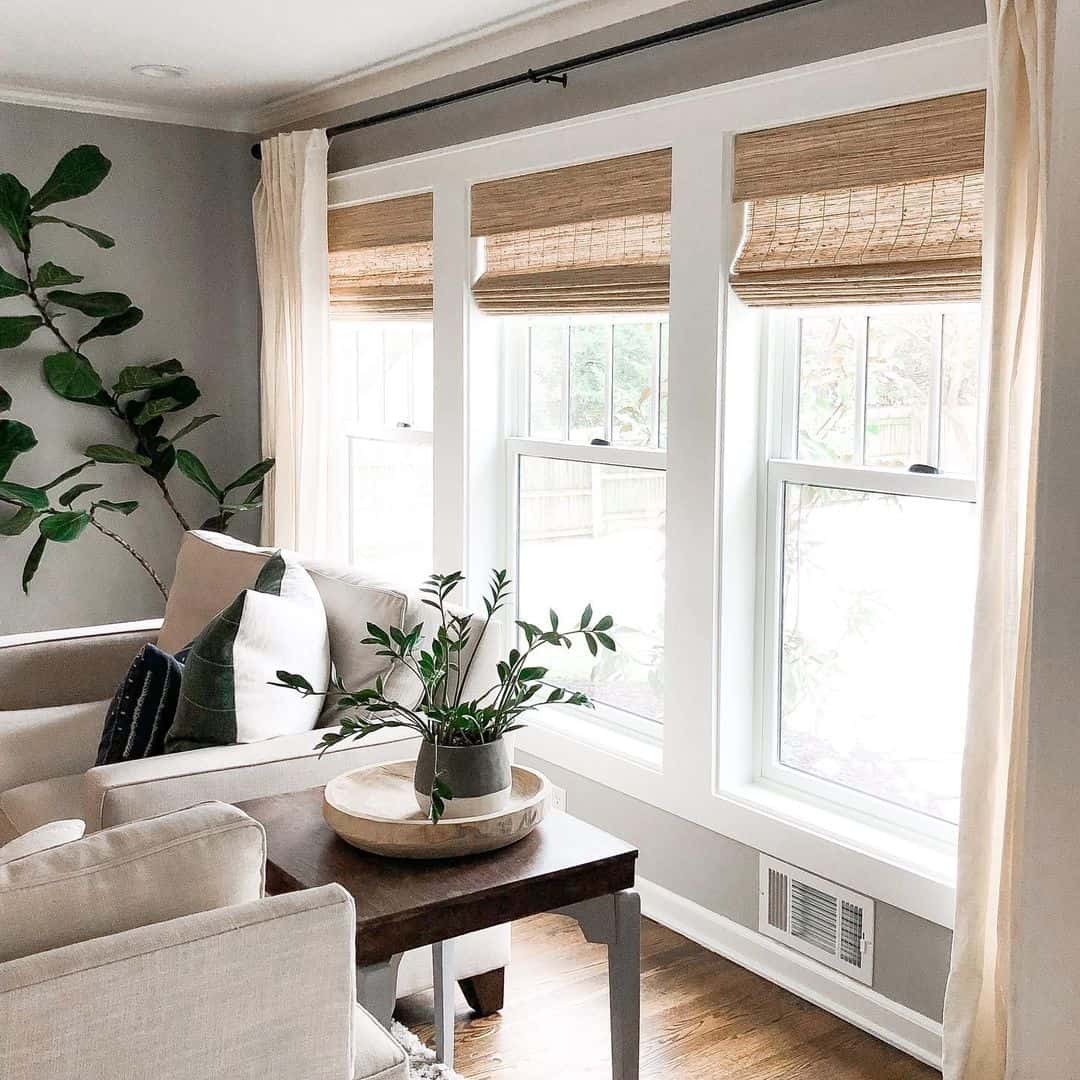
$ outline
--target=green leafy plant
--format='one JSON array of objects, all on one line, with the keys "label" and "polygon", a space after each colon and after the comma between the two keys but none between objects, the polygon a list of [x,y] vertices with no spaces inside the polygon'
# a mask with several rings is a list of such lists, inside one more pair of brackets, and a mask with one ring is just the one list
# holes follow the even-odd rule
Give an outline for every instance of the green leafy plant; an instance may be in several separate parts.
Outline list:
[{"label": "green leafy plant", "polygon": [[[565,628],[554,610],[550,610],[548,629],[520,619],[515,622],[525,641],[525,648],[513,648],[496,665],[497,682],[475,698],[464,697],[475,658],[495,616],[505,607],[512,587],[506,570],[494,570],[484,602],[485,616],[474,639],[471,614],[454,614],[447,606],[449,598],[465,578],[461,572],[431,575],[422,586],[423,603],[439,612],[439,622],[430,640],[424,641],[424,625],[383,628],[369,621],[363,643],[377,647],[377,654],[405,667],[419,680],[421,691],[418,704],[403,703],[388,696],[382,676],[369,688],[350,690],[336,675],[331,686],[343,711],[338,730],[325,732],[318,746],[323,752],[345,740],[358,739],[385,728],[406,728],[436,746],[463,747],[492,743],[523,726],[522,717],[532,709],[557,703],[590,708],[594,707],[585,693],[567,690],[546,680],[549,669],[536,663],[536,652],[546,646],[571,648],[579,638],[595,657],[601,649],[615,651],[617,646],[609,632],[615,623],[610,615],[595,617],[591,604],[584,609],[576,627]],[[432,821],[438,821],[447,799],[453,796],[437,769],[430,797]],[[276,684],[308,696],[319,693],[303,675],[278,670]]]},{"label": "green leafy plant", "polygon": [[[82,145],[64,154],[44,184],[34,194],[11,173],[0,174],[0,229],[12,242],[22,264],[19,273],[0,267],[0,299],[18,302],[24,311],[0,317],[0,351],[19,348],[41,330],[51,337],[57,348],[41,361],[44,380],[53,393],[75,404],[103,410],[116,422],[118,442],[91,444],[84,449],[85,460],[43,487],[4,482],[15,459],[38,443],[32,429],[17,420],[0,421],[0,502],[16,509],[0,526],[0,535],[18,536],[36,521],[40,532],[23,571],[24,591],[37,569],[47,542],[71,543],[91,526],[125,548],[151,576],[164,595],[166,587],[147,560],[129,543],[97,520],[99,511],[129,515],[139,509],[138,502],[97,499],[85,512],[52,507],[48,490],[93,465],[136,467],[152,479],[164,503],[182,529],[192,527],[174,499],[170,484],[174,469],[214,499],[214,509],[201,527],[225,532],[235,515],[261,506],[263,479],[275,464],[271,458],[258,462],[229,483],[217,485],[198,456],[178,444],[203,425],[219,418],[214,412],[198,415],[166,434],[166,421],[194,406],[202,392],[176,358],[123,367],[109,383],[86,353],[86,345],[121,335],[141,323],[145,314],[124,292],[71,290],[85,277],[49,260],[34,265],[34,242],[38,228],[58,225],[74,230],[103,250],[115,247],[114,239],[97,229],[41,212],[52,205],[89,195],[106,179],[112,165],[97,146]],[[58,497],[61,508],[88,493],[85,484],[81,492],[70,488]],[[0,414],[13,407],[11,394],[0,385]]]}]

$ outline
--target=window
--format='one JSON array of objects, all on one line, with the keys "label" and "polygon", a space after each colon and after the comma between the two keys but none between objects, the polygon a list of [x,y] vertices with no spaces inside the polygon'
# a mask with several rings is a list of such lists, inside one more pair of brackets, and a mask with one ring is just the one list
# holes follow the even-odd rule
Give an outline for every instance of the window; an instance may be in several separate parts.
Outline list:
[{"label": "window", "polygon": [[767,617],[762,770],[764,777],[932,832],[957,820],[977,550],[975,500],[979,306],[957,304],[940,307],[821,309],[773,314],[769,320],[773,389],[767,466]]},{"label": "window", "polygon": [[390,580],[414,584],[430,571],[432,560],[433,452],[432,447],[432,322],[332,320],[332,342],[337,383],[345,397],[348,486],[348,548],[350,561]]},{"label": "window", "polygon": [[603,708],[600,714],[613,723],[655,736],[662,716],[663,696],[667,319],[657,314],[502,319],[503,358],[510,394],[509,457],[511,529],[519,618],[547,624],[549,607],[574,622],[587,603],[615,616],[619,651],[592,657],[582,648],[546,656],[554,678],[588,693]]}]

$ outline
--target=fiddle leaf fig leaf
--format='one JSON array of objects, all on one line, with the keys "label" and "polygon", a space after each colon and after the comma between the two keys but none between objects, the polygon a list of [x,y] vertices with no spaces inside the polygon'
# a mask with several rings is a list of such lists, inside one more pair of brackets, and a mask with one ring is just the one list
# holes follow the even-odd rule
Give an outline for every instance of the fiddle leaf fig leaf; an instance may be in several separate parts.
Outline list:
[{"label": "fiddle leaf fig leaf", "polygon": [[12,240],[20,252],[27,252],[29,248],[30,210],[30,193],[15,176],[9,173],[0,174],[0,226]]},{"label": "fiddle leaf fig leaf", "polygon": [[195,454],[185,449],[180,449],[176,455],[176,465],[183,475],[204,489],[219,503],[223,501],[225,493],[213,481],[206,467]]},{"label": "fiddle leaf fig leaf", "polygon": [[6,419],[0,421],[0,479],[1,481],[17,456],[34,448],[37,444],[36,436],[31,428],[17,420]]},{"label": "fiddle leaf fig leaf", "polygon": [[132,464],[144,467],[150,465],[150,458],[144,455],[123,447],[107,444],[94,444],[87,447],[85,451],[86,456],[96,462],[104,464]]},{"label": "fiddle leaf fig leaf", "polygon": [[118,316],[132,307],[132,301],[126,294],[106,291],[87,293],[77,293],[61,289],[56,289],[47,294],[49,301],[60,306],[76,310],[90,317],[101,318]]},{"label": "fiddle leaf fig leaf", "polygon": [[60,266],[49,261],[40,266],[34,278],[34,287],[40,289],[55,288],[72,284],[76,284],[84,280],[83,276],[75,274]]},{"label": "fiddle leaf fig leaf", "polygon": [[[102,249],[110,249],[115,246],[115,240],[111,237],[104,233],[86,226],[64,219],[48,215],[34,215],[29,218],[29,227],[34,227],[41,224],[59,224],[72,229],[85,236]],[[20,248],[21,251],[27,248]]]},{"label": "fiddle leaf fig leaf", "polygon": [[30,201],[30,208],[36,211],[58,202],[65,201],[84,196],[96,189],[109,173],[112,164],[95,145],[81,145],[64,154],[43,186],[35,193]]},{"label": "fiddle leaf fig leaf", "polygon": [[121,513],[126,516],[134,512],[138,508],[139,503],[133,500],[116,502],[109,500],[102,499],[94,502],[92,505],[92,510],[103,509],[113,512]]},{"label": "fiddle leaf fig leaf", "polygon": [[174,444],[203,425],[215,419],[219,418],[219,414],[204,414],[194,418],[185,425],[167,441]]},{"label": "fiddle leaf fig leaf", "polygon": [[133,415],[133,422],[140,427],[159,417],[179,409],[183,407],[178,399],[168,396],[147,400]]},{"label": "fiddle leaf fig leaf", "polygon": [[154,388],[171,382],[176,378],[177,372],[169,370],[162,370],[161,366],[134,365],[123,368],[120,372],[113,389],[118,396]]},{"label": "fiddle leaf fig leaf", "polygon": [[22,534],[38,516],[38,512],[28,507],[21,507],[13,514],[0,522],[0,536],[14,536]]},{"label": "fiddle leaf fig leaf", "polygon": [[82,495],[93,490],[100,489],[103,485],[99,483],[81,483],[74,486],[60,495],[58,499],[59,504],[66,507],[69,506]]},{"label": "fiddle leaf fig leaf", "polygon": [[132,306],[120,314],[104,318],[78,339],[80,345],[92,339],[110,336],[116,336],[131,329],[142,321],[144,313],[140,308]]},{"label": "fiddle leaf fig leaf", "polygon": [[95,466],[97,464],[92,460],[86,460],[78,465],[66,470],[47,484],[43,485],[42,489],[47,491],[61,484],[79,474],[88,468]]},{"label": "fiddle leaf fig leaf", "polygon": [[247,470],[223,489],[224,493],[228,493],[236,488],[256,484],[268,473],[274,468],[275,459],[269,458],[261,461]]},{"label": "fiddle leaf fig leaf", "polygon": [[72,352],[63,352],[46,357],[43,362],[45,378],[51,389],[60,396],[70,401],[85,401],[95,398],[102,388],[102,380],[88,359],[81,354]]},{"label": "fiddle leaf fig leaf", "polygon": [[26,342],[35,330],[44,325],[43,319],[37,315],[25,315],[21,316],[0,317],[0,349],[9,349],[17,347]]},{"label": "fiddle leaf fig leaf", "polygon": [[0,268],[0,299],[4,299],[28,293],[28,286],[24,280]]},{"label": "fiddle leaf fig leaf", "polygon": [[90,514],[85,511],[64,511],[50,514],[42,518],[39,524],[39,530],[42,536],[49,540],[64,543],[72,542],[77,539],[91,522]]},{"label": "fiddle leaf fig leaf", "polygon": [[0,500],[40,511],[47,510],[49,505],[48,496],[45,490],[6,481],[0,481]]},{"label": "fiddle leaf fig leaf", "polygon": [[22,587],[24,594],[28,594],[28,585],[38,570],[48,540],[44,535],[40,535],[33,546],[29,554],[22,573]]},{"label": "fiddle leaf fig leaf", "polygon": [[0,412],[5,412],[10,410],[12,403],[12,396],[0,385]]}]

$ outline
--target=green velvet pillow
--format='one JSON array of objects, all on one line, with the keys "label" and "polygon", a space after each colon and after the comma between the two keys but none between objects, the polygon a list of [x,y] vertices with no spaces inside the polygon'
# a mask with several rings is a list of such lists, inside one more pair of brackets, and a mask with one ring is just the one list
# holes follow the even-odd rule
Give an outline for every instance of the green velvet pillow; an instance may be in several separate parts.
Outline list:
[{"label": "green velvet pillow", "polygon": [[270,684],[281,669],[311,672],[310,680],[315,687],[326,686],[330,668],[327,623],[321,597],[308,572],[297,563],[278,552],[267,561],[251,589],[245,590],[204,628],[192,644],[185,663],[176,715],[166,740],[166,753],[255,741],[314,729],[323,702],[320,696],[305,698]]}]

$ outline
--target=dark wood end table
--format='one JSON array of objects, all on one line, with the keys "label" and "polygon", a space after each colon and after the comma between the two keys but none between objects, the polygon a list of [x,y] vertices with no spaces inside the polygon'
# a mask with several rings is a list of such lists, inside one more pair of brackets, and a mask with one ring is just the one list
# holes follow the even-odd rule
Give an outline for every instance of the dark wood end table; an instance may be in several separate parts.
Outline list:
[{"label": "dark wood end table", "polygon": [[450,1067],[453,1061],[454,980],[453,943],[461,935],[541,913],[563,914],[576,919],[588,941],[608,945],[613,1080],[637,1080],[639,1067],[640,981],[640,899],[634,890],[637,849],[565,813],[552,813],[530,836],[503,850],[456,860],[420,861],[393,859],[363,853],[345,843],[323,822],[321,788],[241,802],[238,807],[265,826],[267,837],[267,889],[273,894],[339,883],[354,897],[357,918],[356,945],[359,1001],[383,1024],[388,1026],[396,998],[396,972],[404,951],[433,945],[437,1056]]}]

